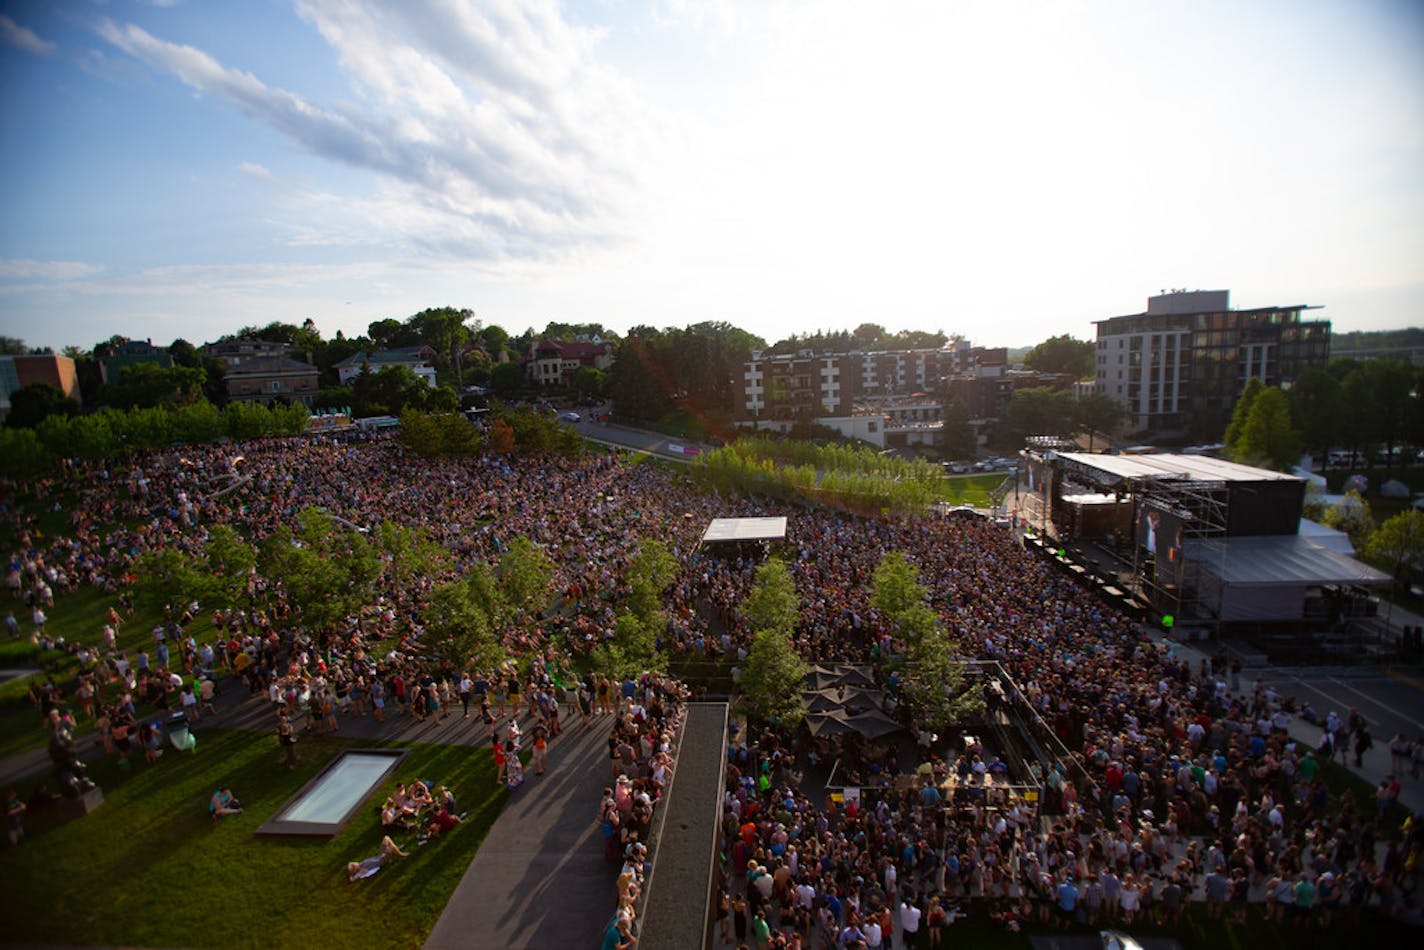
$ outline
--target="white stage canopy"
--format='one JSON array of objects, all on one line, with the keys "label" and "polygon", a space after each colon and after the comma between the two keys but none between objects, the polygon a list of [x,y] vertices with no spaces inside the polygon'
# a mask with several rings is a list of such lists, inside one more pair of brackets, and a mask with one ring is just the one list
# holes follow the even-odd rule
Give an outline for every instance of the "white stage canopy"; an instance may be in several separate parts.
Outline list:
[{"label": "white stage canopy", "polygon": [[786,534],[787,517],[776,517],[722,518],[713,519],[706,530],[701,543],[768,541],[784,539]]}]

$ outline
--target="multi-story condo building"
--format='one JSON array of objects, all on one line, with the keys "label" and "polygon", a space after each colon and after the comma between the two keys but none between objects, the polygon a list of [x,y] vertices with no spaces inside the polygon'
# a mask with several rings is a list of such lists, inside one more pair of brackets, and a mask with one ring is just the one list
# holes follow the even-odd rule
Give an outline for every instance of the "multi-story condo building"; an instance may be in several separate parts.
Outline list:
[{"label": "multi-story condo building", "polygon": [[1173,291],[1149,298],[1147,312],[1097,321],[1096,388],[1119,402],[1129,412],[1129,427],[1157,436],[1219,437],[1247,380],[1255,376],[1269,386],[1289,384],[1307,367],[1325,365],[1329,358],[1330,321],[1301,319],[1305,311],[1319,308],[1305,305],[1234,310],[1229,306],[1229,291]]}]

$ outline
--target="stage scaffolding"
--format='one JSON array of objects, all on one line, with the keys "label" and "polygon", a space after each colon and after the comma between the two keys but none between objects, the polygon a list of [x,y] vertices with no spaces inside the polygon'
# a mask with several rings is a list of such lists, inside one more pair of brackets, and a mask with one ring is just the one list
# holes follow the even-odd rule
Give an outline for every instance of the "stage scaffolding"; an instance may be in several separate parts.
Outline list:
[{"label": "stage scaffolding", "polygon": [[[1228,530],[1229,492],[1225,481],[1174,480],[1169,478],[1145,480],[1133,486],[1138,505],[1161,508],[1181,520],[1181,541],[1227,537]],[[1140,594],[1160,613],[1187,620],[1212,620],[1200,596],[1200,567],[1196,562],[1179,561],[1175,570],[1159,570],[1154,557],[1142,559],[1140,546],[1134,545],[1133,574]]]}]

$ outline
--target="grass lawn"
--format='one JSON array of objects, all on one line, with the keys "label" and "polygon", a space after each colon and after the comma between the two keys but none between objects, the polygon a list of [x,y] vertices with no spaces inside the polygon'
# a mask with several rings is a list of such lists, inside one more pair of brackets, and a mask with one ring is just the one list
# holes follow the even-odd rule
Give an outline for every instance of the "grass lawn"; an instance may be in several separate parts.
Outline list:
[{"label": "grass lawn", "polygon": [[[306,738],[300,743],[301,765],[294,773],[283,768],[273,736],[241,730],[199,731],[197,751],[190,755],[169,751],[158,763],[122,769],[110,759],[91,768],[91,776],[104,788],[105,802],[91,815],[65,822],[44,814],[30,814],[25,844],[0,851],[0,887],[8,907],[5,941],[94,945],[290,947],[418,947],[434,924],[502,806],[508,792],[496,788],[494,766],[488,750],[454,746],[413,745],[394,779],[378,791],[337,838],[312,840],[254,838],[253,831],[341,749],[358,744],[352,740]],[[450,786],[467,818],[453,832],[418,848],[410,835],[396,840],[411,855],[364,881],[348,883],[344,865],[377,854],[382,833],[375,807],[395,783],[419,777]],[[218,785],[229,785],[244,804],[245,813],[213,823],[207,814],[207,801]],[[361,742],[366,748],[391,743]]]},{"label": "grass lawn", "polygon": [[[96,588],[85,586],[75,592],[56,595],[54,607],[47,610],[47,634],[67,642],[99,646],[107,608],[117,605],[116,598]],[[44,746],[48,740],[37,709],[26,697],[34,676],[0,684],[0,758]],[[39,668],[43,675],[52,676],[71,700],[79,667],[75,658],[60,650],[41,650],[26,640],[0,643],[0,668]],[[159,610],[140,601],[134,612],[120,627],[117,644],[132,659],[139,649],[153,650],[152,628],[162,620]],[[27,637],[32,628],[27,610],[17,609],[16,616],[22,620],[22,629]],[[89,731],[93,724],[80,716],[77,706],[67,703],[75,713],[81,733]],[[191,627],[197,635],[210,634],[211,628],[200,619]],[[114,698],[111,690],[103,694],[106,699]],[[11,609],[8,601],[0,611]]]},{"label": "grass lawn", "polygon": [[943,489],[942,494],[943,500],[951,504],[964,504],[986,509],[992,505],[990,493],[1004,481],[1005,477],[1004,473],[986,473],[984,474],[954,475],[948,476],[942,480]]}]

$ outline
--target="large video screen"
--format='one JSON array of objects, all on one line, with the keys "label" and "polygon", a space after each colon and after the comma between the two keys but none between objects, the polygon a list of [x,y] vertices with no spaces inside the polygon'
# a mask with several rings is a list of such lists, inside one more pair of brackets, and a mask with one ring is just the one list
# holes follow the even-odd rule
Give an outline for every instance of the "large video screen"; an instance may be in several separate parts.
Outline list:
[{"label": "large video screen", "polygon": [[1177,515],[1155,505],[1143,504],[1138,507],[1136,533],[1138,545],[1157,558],[1159,565],[1165,562],[1175,567],[1181,560],[1182,521]]}]

